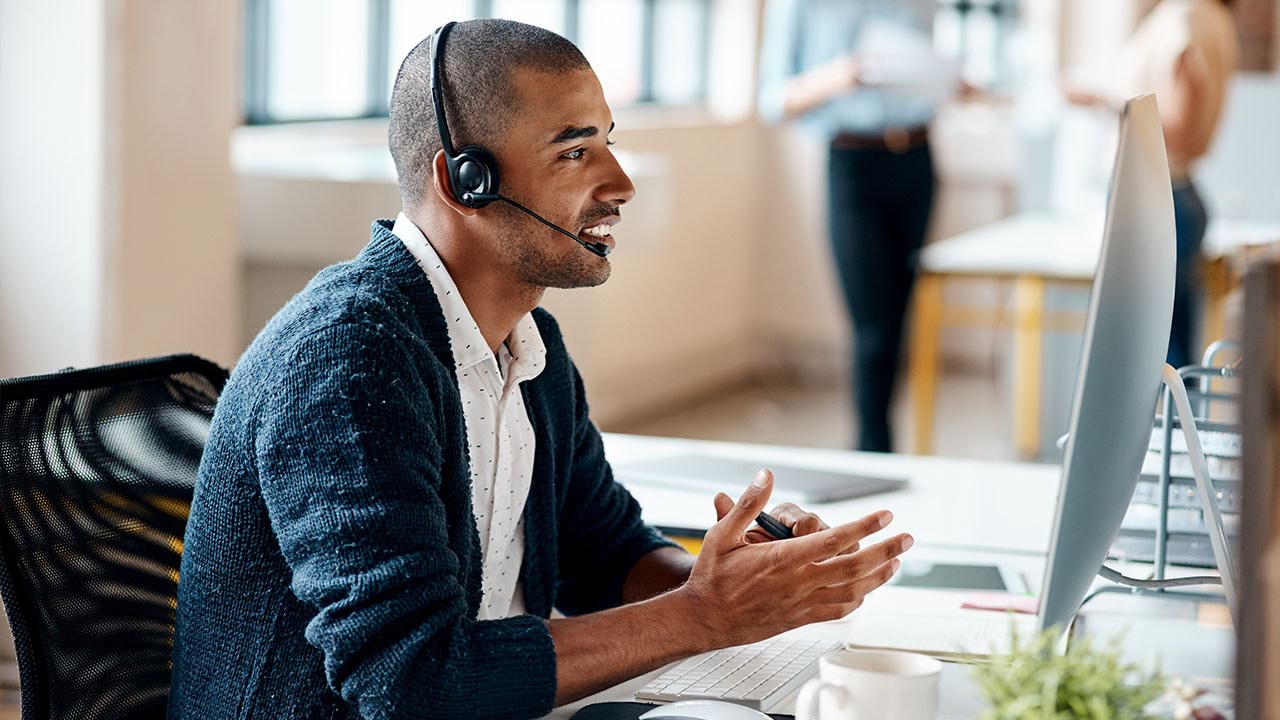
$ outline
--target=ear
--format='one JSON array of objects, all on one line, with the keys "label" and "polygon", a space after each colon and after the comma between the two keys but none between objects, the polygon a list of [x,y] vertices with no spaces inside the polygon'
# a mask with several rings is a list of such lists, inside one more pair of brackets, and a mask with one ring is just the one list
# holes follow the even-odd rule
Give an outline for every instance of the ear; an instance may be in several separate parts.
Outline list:
[{"label": "ear", "polygon": [[473,216],[478,213],[478,209],[469,207],[458,201],[451,189],[451,182],[448,170],[446,157],[443,148],[436,153],[433,159],[432,166],[433,190],[447,207],[464,216]]}]

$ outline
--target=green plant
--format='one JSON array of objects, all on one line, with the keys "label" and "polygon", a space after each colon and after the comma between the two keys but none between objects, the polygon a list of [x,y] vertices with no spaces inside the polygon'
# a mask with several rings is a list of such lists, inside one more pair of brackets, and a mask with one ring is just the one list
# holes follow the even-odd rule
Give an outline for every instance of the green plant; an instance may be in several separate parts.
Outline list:
[{"label": "green plant", "polygon": [[1158,670],[1145,674],[1137,664],[1126,664],[1121,660],[1120,639],[1114,640],[1104,648],[1095,648],[1086,637],[1073,641],[1065,653],[1057,652],[1061,630],[1052,629],[1023,639],[1014,634],[1011,653],[993,658],[990,663],[977,666],[974,675],[989,706],[981,716],[982,720],[1140,720],[1151,717],[1143,709],[1163,692],[1164,680]]}]

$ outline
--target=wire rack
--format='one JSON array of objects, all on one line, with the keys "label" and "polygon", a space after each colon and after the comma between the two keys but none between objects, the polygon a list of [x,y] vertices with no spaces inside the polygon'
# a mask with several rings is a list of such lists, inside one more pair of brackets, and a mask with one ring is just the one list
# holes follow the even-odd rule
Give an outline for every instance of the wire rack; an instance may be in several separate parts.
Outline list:
[{"label": "wire rack", "polygon": [[1170,566],[1214,568],[1231,573],[1229,554],[1220,559],[1211,539],[1217,524],[1230,545],[1239,533],[1241,448],[1240,382],[1238,369],[1241,346],[1233,341],[1218,341],[1208,347],[1200,364],[1183,367],[1176,372],[1186,387],[1191,414],[1203,453],[1211,497],[1209,505],[1204,503],[1193,470],[1192,460],[1170,387],[1165,384],[1154,420],[1150,446],[1131,505],[1109,556],[1115,560],[1151,563],[1150,577],[1132,578],[1105,566],[1100,574],[1117,585],[1104,586],[1085,598],[1085,603],[1104,592],[1151,593],[1222,602],[1222,593],[1182,589],[1193,586],[1221,585],[1219,576],[1170,576]]}]

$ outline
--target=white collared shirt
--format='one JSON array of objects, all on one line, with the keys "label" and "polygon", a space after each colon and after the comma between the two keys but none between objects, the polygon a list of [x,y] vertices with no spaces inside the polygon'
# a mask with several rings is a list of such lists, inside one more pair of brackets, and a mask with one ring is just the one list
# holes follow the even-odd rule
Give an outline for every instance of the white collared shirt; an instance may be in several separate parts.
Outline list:
[{"label": "white collared shirt", "polygon": [[525,613],[519,578],[524,552],[523,511],[531,484],[534,461],[535,437],[519,386],[521,382],[537,377],[545,366],[546,349],[531,313],[523,316],[494,357],[440,257],[417,226],[401,212],[392,230],[416,259],[433,286],[445,316],[463,408],[471,471],[472,504],[482,557],[482,598],[477,619],[484,620],[508,617]]}]

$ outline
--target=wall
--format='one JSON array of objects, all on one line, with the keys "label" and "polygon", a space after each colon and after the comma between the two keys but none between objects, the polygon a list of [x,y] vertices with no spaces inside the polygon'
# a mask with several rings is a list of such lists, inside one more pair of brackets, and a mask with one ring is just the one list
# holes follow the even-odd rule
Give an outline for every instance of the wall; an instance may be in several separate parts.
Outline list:
[{"label": "wall", "polygon": [[[64,0],[0,3],[0,169],[0,377],[49,371],[60,367],[93,363],[99,359],[104,211],[104,68],[106,8],[103,4]],[[58,26],[58,52],[53,52],[49,36],[39,29]]]},{"label": "wall", "polygon": [[238,258],[232,174],[229,159],[229,135],[238,121],[239,2],[173,2],[169,0],[123,0],[116,3],[109,35],[118,72],[107,102],[116,121],[108,148],[108,186],[116,191],[115,217],[110,217],[104,303],[108,311],[104,352],[109,360],[191,351],[226,365],[233,360],[238,332]]},{"label": "wall", "polygon": [[21,375],[155,354],[193,350],[225,364],[232,359],[236,341],[237,256],[228,140],[236,109],[238,3],[174,3],[158,0],[41,1],[0,4],[0,77],[0,141],[4,160],[0,175],[0,376]]}]

